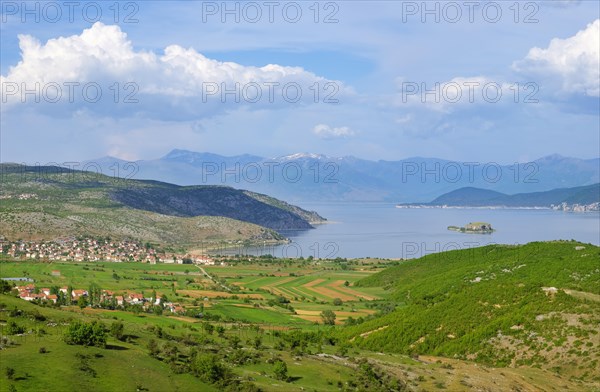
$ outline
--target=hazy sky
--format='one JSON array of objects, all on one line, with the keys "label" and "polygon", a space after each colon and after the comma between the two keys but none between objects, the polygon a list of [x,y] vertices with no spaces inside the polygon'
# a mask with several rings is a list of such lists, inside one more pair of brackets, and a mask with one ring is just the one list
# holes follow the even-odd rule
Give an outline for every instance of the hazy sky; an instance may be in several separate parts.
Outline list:
[{"label": "hazy sky", "polygon": [[270,157],[305,151],[337,156],[354,155],[362,158],[392,160],[415,156],[465,160],[525,161],[554,153],[584,158],[600,156],[600,54],[600,13],[598,1],[488,2],[325,1],[189,2],[163,1],[140,2],[2,2],[0,71],[2,87],[1,132],[1,161],[36,162],[81,160],[110,155],[125,159],[152,159],[177,148],[231,155],[246,153]]}]

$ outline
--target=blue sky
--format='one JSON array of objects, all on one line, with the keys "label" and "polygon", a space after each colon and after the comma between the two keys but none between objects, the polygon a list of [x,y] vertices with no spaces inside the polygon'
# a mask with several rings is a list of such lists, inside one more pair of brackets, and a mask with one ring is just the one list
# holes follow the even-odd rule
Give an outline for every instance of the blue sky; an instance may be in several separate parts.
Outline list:
[{"label": "blue sky", "polygon": [[[247,153],[271,157],[306,151],[330,155],[392,160],[415,156],[504,162],[524,161],[551,154],[588,158],[600,156],[599,82],[599,6],[597,1],[480,2],[472,9],[464,2],[427,2],[429,14],[421,2],[385,1],[289,2],[229,2],[231,13],[224,13],[222,2],[118,2],[118,20],[113,2],[81,2],[71,11],[65,2],[26,2],[2,2],[0,71],[2,76],[1,160],[25,162],[74,161],[109,155],[131,160],[156,158],[175,148],[231,155]],[[423,89],[439,92],[423,94]]]}]

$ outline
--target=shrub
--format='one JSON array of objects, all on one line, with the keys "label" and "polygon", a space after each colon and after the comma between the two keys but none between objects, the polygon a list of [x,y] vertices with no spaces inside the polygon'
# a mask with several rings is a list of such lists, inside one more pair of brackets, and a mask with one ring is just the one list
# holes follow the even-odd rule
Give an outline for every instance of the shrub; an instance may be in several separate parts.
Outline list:
[{"label": "shrub", "polygon": [[192,372],[204,382],[213,383],[225,379],[227,374],[227,368],[222,364],[217,356],[210,354],[203,355],[198,355],[192,365]]},{"label": "shrub", "polygon": [[280,360],[274,363],[273,371],[276,379],[279,380],[287,381],[288,377],[288,371],[286,363]]},{"label": "shrub", "polygon": [[5,332],[8,335],[12,335],[21,334],[25,332],[25,328],[19,325],[13,320],[9,320],[6,327]]},{"label": "shrub", "polygon": [[118,340],[123,340],[124,336],[124,324],[120,321],[116,321],[111,324],[110,328],[110,332],[112,336]]},{"label": "shrub", "polygon": [[327,309],[327,310],[322,311],[320,315],[325,325],[334,325],[335,323],[336,317],[335,313],[331,310]]},{"label": "shrub", "polygon": [[90,323],[76,321],[71,324],[65,334],[64,339],[67,344],[89,346],[106,347],[106,337],[103,325],[95,321]]}]

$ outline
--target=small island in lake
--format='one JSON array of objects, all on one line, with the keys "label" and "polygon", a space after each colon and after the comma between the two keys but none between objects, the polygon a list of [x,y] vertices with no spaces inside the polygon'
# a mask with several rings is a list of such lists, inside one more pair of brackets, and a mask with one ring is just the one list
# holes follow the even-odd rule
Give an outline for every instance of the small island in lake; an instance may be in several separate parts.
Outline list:
[{"label": "small island in lake", "polygon": [[457,231],[462,233],[485,234],[490,234],[495,231],[489,223],[483,222],[472,222],[463,227],[452,226],[448,226],[447,230]]}]

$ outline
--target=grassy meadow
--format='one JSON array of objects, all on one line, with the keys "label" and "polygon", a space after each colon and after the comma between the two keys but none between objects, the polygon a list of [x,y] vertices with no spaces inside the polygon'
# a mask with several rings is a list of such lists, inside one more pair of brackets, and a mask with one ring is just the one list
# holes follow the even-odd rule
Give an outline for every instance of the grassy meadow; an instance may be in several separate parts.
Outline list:
[{"label": "grassy meadow", "polygon": [[[139,292],[149,297],[153,291],[193,311],[187,314],[143,312],[126,309],[111,310],[93,307],[40,305],[24,301],[9,292],[0,295],[0,391],[108,391],[218,391],[426,391],[439,390],[462,391],[478,390],[511,391],[595,391],[599,385],[592,370],[598,366],[597,324],[599,311],[597,247],[567,241],[505,248],[499,246],[427,256],[418,260],[400,261],[370,259],[350,260],[325,260],[258,258],[217,259],[217,265],[205,266],[169,264],[86,262],[57,262],[0,260],[0,277],[29,277],[38,288],[70,286],[85,289],[93,285],[120,294]],[[68,344],[65,338],[79,321],[101,326],[106,338],[102,346]],[[332,325],[326,325],[321,313],[331,311],[336,316]],[[544,288],[556,286],[556,294],[547,294]]]}]

